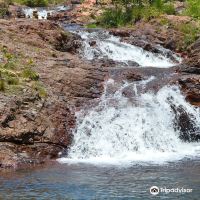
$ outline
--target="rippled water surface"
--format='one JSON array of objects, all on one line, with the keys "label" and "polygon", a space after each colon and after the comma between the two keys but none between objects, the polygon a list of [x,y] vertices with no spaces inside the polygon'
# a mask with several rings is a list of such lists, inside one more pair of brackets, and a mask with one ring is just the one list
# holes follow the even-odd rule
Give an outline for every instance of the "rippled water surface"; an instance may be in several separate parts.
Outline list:
[{"label": "rippled water surface", "polygon": [[[133,164],[132,166],[123,168],[122,167],[102,166],[101,167],[83,164],[79,165],[55,164],[46,167],[26,170],[21,170],[14,172],[5,172],[1,174],[0,181],[1,186],[0,191],[0,199],[76,199],[80,200],[101,199],[186,199],[184,200],[193,199],[199,199],[200,193],[199,189],[200,183],[200,160],[186,160],[178,162],[163,165],[139,164]],[[156,196],[150,195],[149,188],[154,185],[159,187],[174,188],[189,188],[193,189],[193,193],[184,193],[186,194],[174,193],[167,194],[161,193]]]}]

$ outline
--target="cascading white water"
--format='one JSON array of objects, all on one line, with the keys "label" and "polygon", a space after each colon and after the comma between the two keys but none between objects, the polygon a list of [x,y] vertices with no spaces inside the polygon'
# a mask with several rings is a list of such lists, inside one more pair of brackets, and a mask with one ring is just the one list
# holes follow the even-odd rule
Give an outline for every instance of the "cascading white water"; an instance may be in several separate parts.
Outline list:
[{"label": "cascading white water", "polygon": [[[111,86],[116,83],[110,80],[106,85],[105,92],[99,105],[90,110],[86,115],[84,110],[77,113],[77,130],[74,131],[74,141],[68,153],[68,157],[59,159],[60,163],[70,163],[83,162],[96,164],[98,163],[121,164],[125,164],[133,162],[147,162],[162,163],[166,161],[178,160],[188,156],[195,156],[200,153],[200,147],[198,143],[188,143],[184,142],[179,139],[180,132],[174,128],[175,113],[171,107],[172,103],[176,107],[180,106],[190,115],[194,116],[193,121],[196,127],[198,127],[200,123],[200,110],[192,106],[186,102],[184,97],[177,86],[166,86],[161,89],[155,94],[150,92],[151,93],[138,94],[137,87],[141,86],[145,87],[146,82],[140,82],[140,84],[124,84],[119,90],[113,94],[107,94],[107,87]],[[132,91],[135,93],[133,98],[127,98],[123,96],[122,91],[126,86],[132,87]],[[147,81],[147,82],[152,80],[152,78]]]},{"label": "cascading white water", "polygon": [[[200,109],[194,107],[187,102],[177,86],[166,86],[162,88],[156,93],[150,92],[142,93],[149,82],[153,81],[156,77],[150,77],[148,80],[130,83],[125,83],[121,86],[113,80],[109,80],[105,85],[105,91],[101,98],[100,103],[89,111],[82,110],[77,113],[77,127],[74,131],[74,140],[66,158],[60,158],[58,162],[65,163],[72,163],[83,162],[97,164],[125,164],[135,162],[145,162],[162,163],[168,161],[178,160],[183,158],[196,156],[200,154],[200,147],[198,143],[191,143],[183,142],[180,138],[181,132],[181,127],[177,128],[178,120],[177,116],[181,113],[176,113],[175,109],[180,108],[186,112],[192,119],[192,123],[197,131],[200,127]],[[147,66],[165,68],[175,65],[172,61],[164,56],[165,52],[170,53],[162,47],[159,47],[163,54],[154,54],[132,45],[121,42],[119,38],[110,35],[104,31],[98,31],[90,33],[82,30],[72,30],[72,32],[78,33],[84,41],[84,57],[89,60],[102,58],[106,58],[121,62],[128,64],[129,61],[137,62],[142,68]],[[128,88],[129,92],[128,97],[124,96],[124,91]],[[179,61],[179,57],[173,57]],[[110,87],[115,89],[113,93]]]},{"label": "cascading white water", "polygon": [[[107,32],[103,31],[90,32],[82,31],[74,31],[81,36],[84,41],[84,50],[83,54],[86,59],[90,60],[98,58],[104,58],[113,59],[111,60],[122,62],[128,65],[128,62],[133,61],[144,67],[145,66],[155,67],[166,68],[171,67],[175,65],[176,64],[164,55],[151,53],[151,52],[146,51],[139,47],[122,42],[120,42],[120,38],[113,36],[109,35]],[[181,60],[176,56],[174,56],[174,59],[176,59],[177,63]],[[166,49],[162,48],[163,53],[165,54],[165,50]],[[91,45],[90,44],[90,43],[95,41],[95,44]],[[166,51],[166,53],[170,50]]]},{"label": "cascading white water", "polygon": [[24,9],[23,11],[27,19],[28,18],[33,18],[33,12],[36,11],[37,11],[38,17],[38,19],[47,19],[48,13],[51,15],[52,13],[52,11],[43,10],[39,10],[36,8],[26,8],[28,9]]},{"label": "cascading white water", "polygon": [[56,12],[65,11],[70,8],[66,7],[68,6],[59,6],[52,9],[38,8],[27,8],[23,9],[24,15],[25,13],[26,18],[33,18],[33,12],[36,11],[37,11],[38,17],[38,19],[47,19],[48,15],[51,15]]}]

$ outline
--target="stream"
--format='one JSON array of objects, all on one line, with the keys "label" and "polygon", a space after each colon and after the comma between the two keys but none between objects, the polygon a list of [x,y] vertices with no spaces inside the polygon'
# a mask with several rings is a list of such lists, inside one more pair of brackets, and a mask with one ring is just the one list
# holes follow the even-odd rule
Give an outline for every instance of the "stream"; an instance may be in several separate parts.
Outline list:
[{"label": "stream", "polygon": [[[200,132],[200,110],[188,103],[177,85],[162,85],[157,91],[153,91],[149,85],[163,81],[158,76],[150,75],[139,81],[126,81],[118,82],[114,76],[109,78],[104,85],[104,91],[98,103],[88,110],[81,110],[76,113],[77,119],[73,142],[66,155],[46,167],[30,169],[22,169],[15,172],[6,172],[0,179],[1,186],[0,191],[2,199],[47,199],[75,199],[79,200],[102,199],[151,199],[155,198],[162,199],[198,199],[200,195],[199,187],[200,183],[200,146],[198,142],[190,140],[190,136]],[[107,31],[70,28],[66,26],[65,28],[76,34],[80,35],[83,40],[80,56],[84,59],[93,62],[103,59],[116,61],[116,68],[151,68],[168,69],[181,62],[181,58],[164,48],[160,47],[161,53],[156,54],[146,51],[141,48],[123,42],[117,37],[110,35]],[[183,130],[180,124],[182,111],[187,114],[191,126]],[[161,191],[164,188],[192,189],[192,192],[165,192]],[[160,188],[160,194],[153,196],[149,190],[152,185]],[[189,141],[184,141],[181,137],[186,135]],[[127,90],[129,95],[124,95]]]}]

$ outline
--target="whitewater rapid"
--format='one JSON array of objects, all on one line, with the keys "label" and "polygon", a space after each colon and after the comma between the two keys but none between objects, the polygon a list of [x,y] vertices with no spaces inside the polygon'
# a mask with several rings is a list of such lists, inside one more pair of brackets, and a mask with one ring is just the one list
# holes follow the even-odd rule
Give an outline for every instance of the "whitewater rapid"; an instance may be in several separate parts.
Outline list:
[{"label": "whitewater rapid", "polygon": [[[177,86],[166,86],[159,90],[156,94],[152,92],[138,94],[137,88],[138,84],[132,84],[126,83],[117,91],[113,94],[109,95],[106,90],[110,85],[115,84],[113,80],[109,80],[106,85],[104,95],[103,95],[99,104],[87,113],[83,110],[77,113],[77,128],[74,132],[74,141],[68,153],[68,157],[59,159],[59,162],[64,163],[77,163],[81,162],[97,164],[118,164],[122,165],[137,162],[163,163],[169,161],[179,160],[186,157],[191,158],[199,155],[200,151],[200,147],[198,143],[188,143],[184,142],[179,138],[180,134],[180,130],[175,127],[175,114],[171,106],[172,104],[176,107],[181,107],[191,116],[195,116],[192,120],[197,130],[199,128],[200,120],[200,110],[192,106],[186,102],[184,97]],[[131,86],[135,95],[131,98],[124,97],[122,91],[127,86]],[[145,86],[146,82],[143,82],[138,83]],[[151,81],[152,77],[148,80]]]},{"label": "whitewater rapid", "polygon": [[32,18],[34,17],[33,14],[36,10],[37,11],[38,19],[42,19],[46,20],[48,17],[48,15],[52,15],[53,13],[65,11],[69,9],[69,7],[65,6],[58,6],[54,8],[24,8],[23,11],[25,15],[26,18]]},{"label": "whitewater rapid", "polygon": [[[58,161],[62,163],[75,163],[108,164],[118,165],[122,166],[135,163],[151,163],[162,164],[170,161],[179,160],[185,158],[191,158],[199,156],[200,152],[200,147],[199,143],[188,143],[180,140],[181,128],[177,126],[180,114],[174,110],[180,107],[191,119],[193,125],[193,129],[187,131],[200,131],[200,110],[189,104],[185,99],[178,86],[165,86],[157,92],[150,91],[142,93],[142,90],[152,81],[157,78],[153,76],[146,80],[134,82],[125,82],[121,85],[110,78],[105,84],[104,92],[100,100],[99,104],[89,110],[82,110],[76,113],[77,122],[76,128],[73,132],[74,136],[73,142],[67,153],[67,157],[60,158]],[[182,60],[175,55],[174,58],[178,61],[175,63],[165,55],[167,50],[161,47],[163,54],[156,54],[145,51],[139,47],[121,42],[120,38],[110,35],[104,31],[87,32],[83,30],[73,31],[78,34],[83,38],[83,46],[81,53],[85,59],[92,60],[104,58],[122,62],[128,65],[129,61],[133,61],[139,64],[139,67],[149,67],[170,68]],[[129,98],[122,93],[127,87],[129,91]],[[113,87],[117,88],[114,93],[109,91]]]},{"label": "whitewater rapid", "polygon": [[83,41],[83,51],[81,52],[85,58],[89,60],[102,59],[109,59],[123,63],[127,65],[131,62],[137,63],[141,67],[147,67],[147,66],[151,67],[168,68],[173,66],[177,64],[181,61],[181,58],[174,54],[172,54],[174,59],[176,62],[172,61],[170,58],[166,57],[170,50],[164,49],[162,46],[157,48],[163,53],[154,53],[146,51],[139,47],[120,41],[120,38],[109,34],[108,32],[99,30],[92,32],[88,32],[84,30],[82,31],[74,31],[74,33],[78,34],[82,37]]}]

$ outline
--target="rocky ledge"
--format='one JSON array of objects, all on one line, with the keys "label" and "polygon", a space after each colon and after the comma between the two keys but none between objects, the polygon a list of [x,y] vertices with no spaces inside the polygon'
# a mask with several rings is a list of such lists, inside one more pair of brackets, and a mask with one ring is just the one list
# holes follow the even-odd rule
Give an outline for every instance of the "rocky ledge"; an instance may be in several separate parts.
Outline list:
[{"label": "rocky ledge", "polygon": [[4,92],[0,92],[0,167],[19,167],[29,165],[35,163],[41,163],[53,158],[57,158],[66,152],[72,139],[71,132],[75,125],[75,119],[74,112],[79,106],[92,99],[99,97],[103,88],[103,82],[105,77],[106,71],[99,66],[95,66],[80,59],[76,51],[80,44],[80,38],[70,33],[63,31],[57,24],[47,21],[30,20],[22,19],[16,20],[0,20],[0,36],[4,39],[0,41],[0,47],[10,52],[15,55],[21,55],[19,62],[22,67],[26,61],[31,59],[34,64],[34,69],[39,78],[37,82],[45,88],[46,95],[40,95],[40,90],[37,88],[33,88],[33,81],[27,80],[24,85],[18,85],[19,88],[17,92],[6,88]]}]

